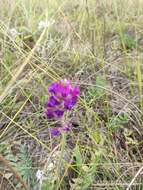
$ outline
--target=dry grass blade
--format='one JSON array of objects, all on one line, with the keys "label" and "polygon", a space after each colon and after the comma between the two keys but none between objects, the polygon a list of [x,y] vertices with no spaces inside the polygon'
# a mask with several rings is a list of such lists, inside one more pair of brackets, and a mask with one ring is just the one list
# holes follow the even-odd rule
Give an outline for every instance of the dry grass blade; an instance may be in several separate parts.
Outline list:
[{"label": "dry grass blade", "polygon": [[3,92],[0,96],[0,103],[1,103],[10,91],[13,85],[18,78],[19,76],[22,72],[25,67],[30,61],[30,59],[31,59],[36,48],[42,39],[45,33],[46,29],[45,27],[44,29],[36,43],[34,47],[29,54],[23,63],[17,71],[14,76],[6,87]]},{"label": "dry grass blade", "polygon": [[[121,183],[123,182],[118,183],[114,182],[110,183],[107,182],[107,183],[102,182],[104,183],[98,183],[93,185],[92,187],[94,188],[101,187],[105,188],[110,187],[116,187],[117,186],[124,187],[128,186],[128,183]],[[137,186],[142,185],[142,183],[133,183],[132,186]]]},{"label": "dry grass blade", "polygon": [[129,190],[138,176],[142,171],[143,169],[143,165],[138,171],[134,177],[131,181],[127,188],[125,189],[128,190]]}]

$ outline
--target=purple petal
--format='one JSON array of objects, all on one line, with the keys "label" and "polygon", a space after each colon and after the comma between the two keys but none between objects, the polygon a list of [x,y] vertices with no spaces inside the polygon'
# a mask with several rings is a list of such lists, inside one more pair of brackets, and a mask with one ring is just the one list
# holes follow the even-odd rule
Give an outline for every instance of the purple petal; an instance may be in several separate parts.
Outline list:
[{"label": "purple petal", "polygon": [[70,93],[71,87],[70,85],[66,86],[63,86],[62,89],[61,94],[63,98],[67,97]]},{"label": "purple petal", "polygon": [[61,128],[62,131],[68,132],[72,129],[68,126],[64,127]]},{"label": "purple petal", "polygon": [[68,96],[69,94],[70,96],[71,87],[72,89],[70,82],[70,80],[64,79],[60,81],[61,83],[61,94],[63,98]]},{"label": "purple petal", "polygon": [[80,91],[78,86],[74,86],[76,87],[73,87],[72,92],[71,91],[72,96],[79,96]]},{"label": "purple petal", "polygon": [[49,119],[51,119],[55,117],[54,114],[53,110],[47,109],[45,112],[46,117]]},{"label": "purple petal", "polygon": [[57,97],[51,96],[50,96],[47,106],[49,107],[53,107],[61,104],[60,103],[56,98]]},{"label": "purple petal", "polygon": [[49,128],[50,135],[53,136],[59,136],[61,133],[59,128],[57,127],[53,127],[55,128]]},{"label": "purple petal", "polygon": [[70,99],[65,100],[64,104],[64,108],[68,110],[70,110],[74,107],[77,102],[77,97],[73,97]]},{"label": "purple petal", "polygon": [[55,110],[54,112],[56,116],[60,118],[61,117],[64,115],[64,111],[62,110]]},{"label": "purple petal", "polygon": [[56,82],[54,83],[53,83],[48,87],[48,91],[51,93],[57,94],[56,93],[59,85],[60,84]]}]

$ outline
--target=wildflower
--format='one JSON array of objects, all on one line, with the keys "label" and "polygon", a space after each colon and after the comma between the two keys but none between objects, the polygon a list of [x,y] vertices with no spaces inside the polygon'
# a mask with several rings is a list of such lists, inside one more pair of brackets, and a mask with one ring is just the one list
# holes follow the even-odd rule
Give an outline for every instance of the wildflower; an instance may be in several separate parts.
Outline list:
[{"label": "wildflower", "polygon": [[49,26],[54,24],[55,22],[55,20],[47,21],[41,20],[38,24],[38,29],[41,30],[45,28],[48,28]]},{"label": "wildflower", "polygon": [[44,171],[42,170],[37,170],[36,175],[36,177],[38,181],[42,181],[44,177]]},{"label": "wildflower", "polygon": [[50,134],[53,138],[53,136],[58,136],[62,133],[61,132],[59,127],[54,127],[49,129]]},{"label": "wildflower", "polygon": [[41,190],[42,190],[42,185],[44,180],[46,180],[45,173],[43,170],[39,170],[39,168],[36,173],[36,177],[39,184],[38,187],[39,185],[38,189]]},{"label": "wildflower", "polygon": [[65,124],[65,123],[62,125],[57,126],[59,127],[55,127],[49,128],[50,135],[52,136],[52,137],[61,135],[62,132],[68,132],[72,129],[71,128],[69,124]]},{"label": "wildflower", "polygon": [[20,33],[14,28],[10,28],[12,29],[8,29],[8,33],[12,39],[13,40],[15,40]]},{"label": "wildflower", "polygon": [[55,119],[59,118],[62,118],[65,112],[70,110],[76,105],[78,98],[79,94],[79,90],[78,86],[72,86],[70,81],[66,79],[54,83],[49,86],[48,90],[51,94],[51,95],[48,100],[45,106],[46,110],[45,113],[46,117],[50,119],[55,118]]},{"label": "wildflower", "polygon": [[53,137],[54,136],[58,136],[63,132],[69,132],[71,129],[70,124],[66,122],[63,120],[64,116],[64,113],[70,111],[76,105],[80,91],[79,92],[79,87],[75,85],[76,86],[72,86],[70,80],[64,79],[57,82],[52,83],[49,87],[48,90],[51,95],[45,105],[45,115],[48,119],[52,119],[62,121],[62,124],[58,125],[58,126],[53,128],[49,128],[50,135]]},{"label": "wildflower", "polygon": [[64,113],[70,111],[76,105],[80,91],[78,86],[72,86],[70,80],[65,79],[57,82],[55,82],[50,85],[48,89],[49,93],[51,94],[45,106],[45,116],[49,119],[57,119],[62,121],[62,124],[56,127],[50,128],[49,129],[50,135],[53,136],[58,136],[63,132],[67,132],[71,130],[71,128],[69,124],[66,123],[68,122],[63,122]]}]

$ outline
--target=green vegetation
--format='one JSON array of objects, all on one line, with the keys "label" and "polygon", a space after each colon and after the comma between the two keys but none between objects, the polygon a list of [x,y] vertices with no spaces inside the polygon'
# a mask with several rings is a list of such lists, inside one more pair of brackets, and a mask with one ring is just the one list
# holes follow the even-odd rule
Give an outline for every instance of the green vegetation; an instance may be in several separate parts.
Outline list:
[{"label": "green vegetation", "polygon": [[[129,0],[53,0],[6,0],[0,2],[0,123],[0,190],[7,190],[23,189],[40,190],[86,190],[93,189],[100,190],[104,189],[111,190],[143,190],[143,93],[143,59],[142,55],[143,51],[143,31],[142,27],[143,21],[143,1]],[[44,117],[44,105],[49,95],[47,89],[51,82],[66,78],[70,79],[73,84],[77,84],[80,88],[80,97],[77,105],[68,115],[72,130],[67,134],[52,138],[49,134],[49,128],[56,124],[50,121]],[[26,183],[26,188],[22,183]]]}]

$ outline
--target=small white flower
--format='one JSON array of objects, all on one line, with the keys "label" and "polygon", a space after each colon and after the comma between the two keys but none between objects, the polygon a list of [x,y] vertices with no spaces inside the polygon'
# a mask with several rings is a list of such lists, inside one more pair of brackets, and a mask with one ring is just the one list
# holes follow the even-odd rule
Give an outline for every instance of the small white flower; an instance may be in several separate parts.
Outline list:
[{"label": "small white flower", "polygon": [[40,170],[39,169],[36,173],[36,177],[38,181],[43,181],[44,177],[44,171]]},{"label": "small white flower", "polygon": [[41,190],[42,188],[42,184],[44,179],[45,179],[44,175],[44,171],[42,170],[38,170],[36,173],[36,177],[39,184],[39,188],[37,189]]},{"label": "small white flower", "polygon": [[8,30],[9,35],[11,36],[14,41],[15,39],[19,34],[18,31],[14,28],[12,28]]},{"label": "small white flower", "polygon": [[48,28],[49,26],[54,24],[55,22],[55,20],[45,21],[41,20],[43,21],[40,21],[38,25],[38,29],[41,30],[45,28]]}]

